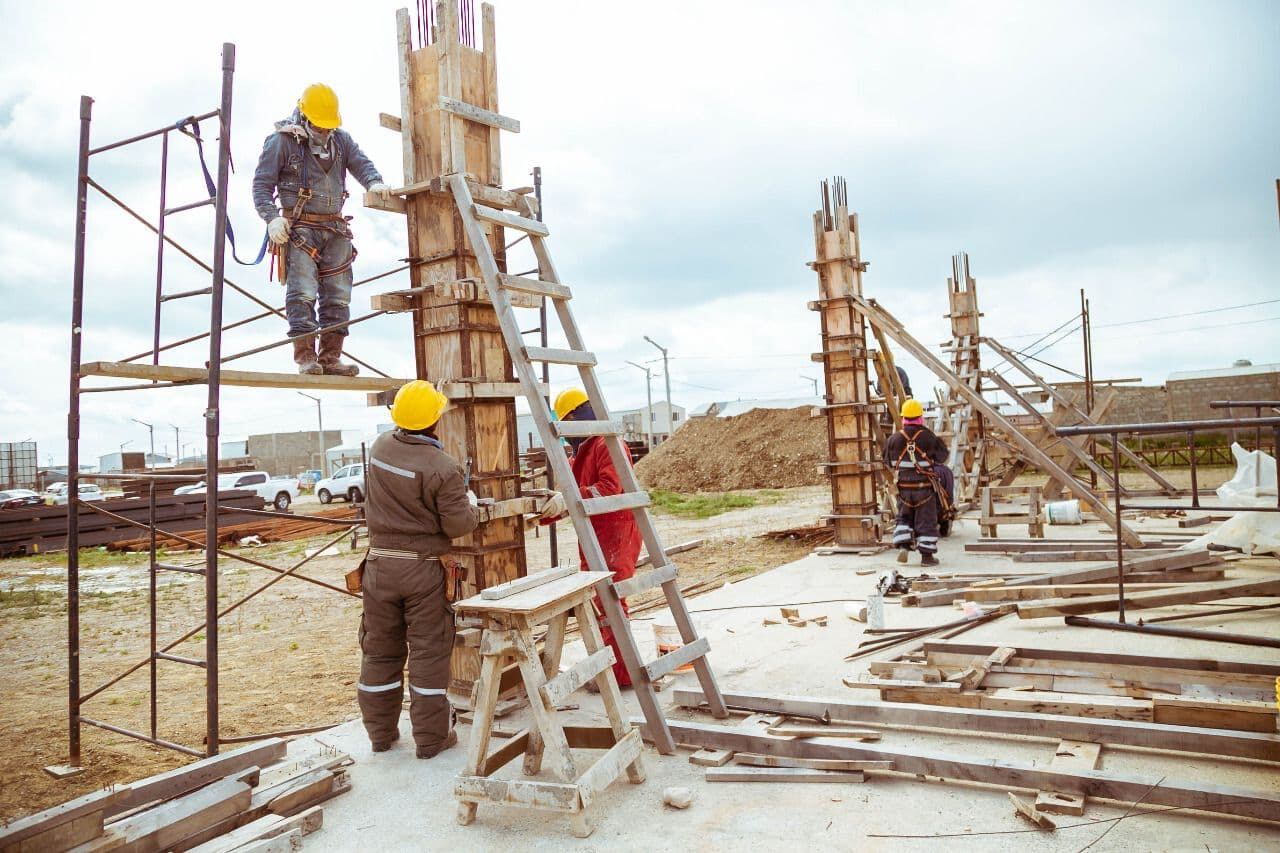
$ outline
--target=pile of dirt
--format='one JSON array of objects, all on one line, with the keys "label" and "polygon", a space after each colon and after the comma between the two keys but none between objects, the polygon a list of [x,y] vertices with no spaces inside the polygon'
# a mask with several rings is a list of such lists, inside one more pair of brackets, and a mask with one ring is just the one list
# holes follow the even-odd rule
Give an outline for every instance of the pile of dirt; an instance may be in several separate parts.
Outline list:
[{"label": "pile of dirt", "polygon": [[817,466],[828,457],[825,419],[810,417],[810,406],[787,409],[755,409],[738,416],[726,418],[706,417],[692,418],[667,441],[643,458],[636,467],[639,478],[647,488],[687,492],[796,487],[826,483],[826,479]]}]

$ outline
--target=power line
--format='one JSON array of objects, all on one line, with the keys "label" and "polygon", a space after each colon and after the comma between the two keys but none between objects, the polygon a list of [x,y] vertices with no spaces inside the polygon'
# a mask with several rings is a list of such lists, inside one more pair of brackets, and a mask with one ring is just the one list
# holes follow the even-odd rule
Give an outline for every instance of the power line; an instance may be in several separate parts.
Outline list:
[{"label": "power line", "polygon": [[[1177,314],[1100,324],[1093,324],[1094,328],[1126,326],[1192,316],[1236,310],[1280,303],[1280,299],[1274,299],[1236,305],[1205,309]],[[1056,329],[1042,335],[1035,333],[1027,333],[1001,336],[1000,340],[1010,340],[1033,337],[1037,337],[1041,340],[1057,331]]]}]

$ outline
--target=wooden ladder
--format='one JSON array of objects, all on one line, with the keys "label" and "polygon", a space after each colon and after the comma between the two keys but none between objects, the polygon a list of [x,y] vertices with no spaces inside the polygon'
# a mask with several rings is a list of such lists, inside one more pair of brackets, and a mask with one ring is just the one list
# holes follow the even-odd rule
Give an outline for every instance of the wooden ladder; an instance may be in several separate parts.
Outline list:
[{"label": "wooden ladder", "polygon": [[[651,499],[639,484],[622,445],[623,423],[611,419],[595,372],[596,358],[586,347],[570,306],[571,290],[560,282],[546,242],[548,228],[536,218],[531,202],[523,194],[482,189],[486,203],[476,202],[471,188],[478,186],[457,173],[445,177],[496,313],[517,376],[575,528],[589,570],[609,571],[591,521],[592,517],[619,511],[633,512],[653,568],[626,581],[601,583],[598,589],[607,624],[612,628],[647,724],[648,732],[660,753],[671,754],[676,745],[659,705],[653,682],[680,667],[691,663],[713,712],[722,719],[728,714],[707,657],[708,639],[699,636],[677,584],[677,569],[668,557],[648,511]],[[621,599],[660,585],[685,645],[649,662],[642,661]],[[598,421],[552,422],[533,365],[533,361],[576,366]],[[585,498],[579,491],[561,439],[602,436],[621,481],[622,494]],[[512,306],[511,293],[546,297],[552,301],[569,346],[566,350],[525,345]],[[501,273],[482,223],[514,229],[528,236],[538,262],[538,279]]]}]

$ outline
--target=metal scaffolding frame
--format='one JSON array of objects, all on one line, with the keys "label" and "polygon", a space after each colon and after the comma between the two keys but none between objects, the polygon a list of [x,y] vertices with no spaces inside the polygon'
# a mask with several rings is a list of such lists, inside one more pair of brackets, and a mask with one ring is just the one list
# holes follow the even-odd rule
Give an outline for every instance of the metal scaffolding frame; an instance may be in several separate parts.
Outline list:
[{"label": "metal scaffolding frame", "polygon": [[[289,576],[347,596],[360,597],[347,589],[298,573],[315,555],[348,536],[361,519],[335,519],[241,509],[236,512],[323,522],[343,529],[316,552],[285,569],[218,548],[219,514],[233,509],[218,505],[221,363],[283,344],[284,340],[224,358],[221,351],[223,331],[271,316],[284,316],[283,312],[226,278],[227,204],[231,161],[230,144],[235,45],[224,42],[222,50],[220,107],[132,137],[91,148],[92,97],[81,97],[72,301],[68,431],[67,602],[68,628],[68,749],[71,764],[80,763],[82,724],[92,726],[194,756],[216,755],[220,745],[323,730],[334,723],[238,737],[221,736],[219,709],[219,619]],[[156,366],[161,352],[208,338],[207,379],[192,381],[155,381],[141,384],[81,387],[88,191],[91,187],[157,235],[152,349],[123,360],[129,363],[149,356]],[[206,480],[204,542],[156,527],[156,486],[166,481],[191,482],[191,476],[149,473],[81,475],[80,469],[81,394],[174,387],[192,384],[207,384],[205,476]],[[80,513],[86,509],[149,532],[149,615],[150,649],[148,656],[93,689],[82,691],[80,657],[81,652],[79,539]],[[92,156],[158,137],[161,143],[159,220],[153,225],[88,175]],[[160,660],[205,669],[206,732],[202,749],[159,737],[157,667]],[[188,204],[166,206],[170,134],[186,134],[200,147],[199,121],[218,120],[216,183],[209,180],[210,198]],[[204,575],[205,621],[162,646],[157,638],[157,577],[162,570]],[[135,731],[83,714],[83,705],[144,667],[149,667],[150,733]],[[132,520],[77,497],[80,479],[147,479],[150,511],[146,523]],[[207,264],[165,232],[168,215],[208,206],[215,207],[212,264]],[[205,295],[210,297],[209,331],[161,345],[162,304],[167,301]],[[273,577],[221,609],[218,605],[220,556],[276,573]],[[165,247],[174,248],[211,275],[210,287],[172,294],[163,293]],[[204,568],[167,564],[157,560],[157,536],[204,548]],[[227,286],[267,310],[223,325],[223,297]],[[173,649],[204,631],[205,655],[203,660],[172,654]],[[410,263],[355,283],[367,283],[409,268]],[[377,312],[342,325],[360,323],[382,313]],[[355,361],[383,377],[387,375],[353,357]]]}]

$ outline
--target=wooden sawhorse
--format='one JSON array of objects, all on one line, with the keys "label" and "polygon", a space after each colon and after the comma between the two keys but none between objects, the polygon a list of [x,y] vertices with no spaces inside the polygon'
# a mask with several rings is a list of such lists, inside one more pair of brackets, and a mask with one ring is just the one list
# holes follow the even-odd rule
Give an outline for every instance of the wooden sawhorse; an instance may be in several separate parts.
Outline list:
[{"label": "wooden sawhorse", "polygon": [[[459,824],[473,823],[480,802],[570,813],[574,835],[587,838],[594,829],[585,811],[599,794],[625,771],[631,785],[643,782],[641,730],[632,728],[623,714],[620,692],[611,667],[615,659],[613,651],[604,644],[591,602],[596,585],[612,581],[610,572],[576,572],[540,583],[536,575],[498,586],[455,604],[455,612],[479,616],[484,620],[480,649],[482,658],[480,675],[476,683],[472,727],[464,770],[455,782]],[[492,753],[488,753],[498,694],[523,681],[537,726],[521,731]],[[598,686],[609,722],[609,727],[564,727],[556,716],[556,709],[569,695],[593,679]],[[558,672],[570,613],[575,616],[589,656],[563,673]],[[523,753],[525,776],[539,774],[545,756],[557,781],[493,779],[491,775]],[[603,749],[607,752],[580,775],[570,748]],[[543,655],[538,656],[533,637],[533,627],[547,624]],[[504,595],[503,587],[519,590],[504,597],[484,597]],[[515,666],[504,666],[508,658],[514,658]]]}]

